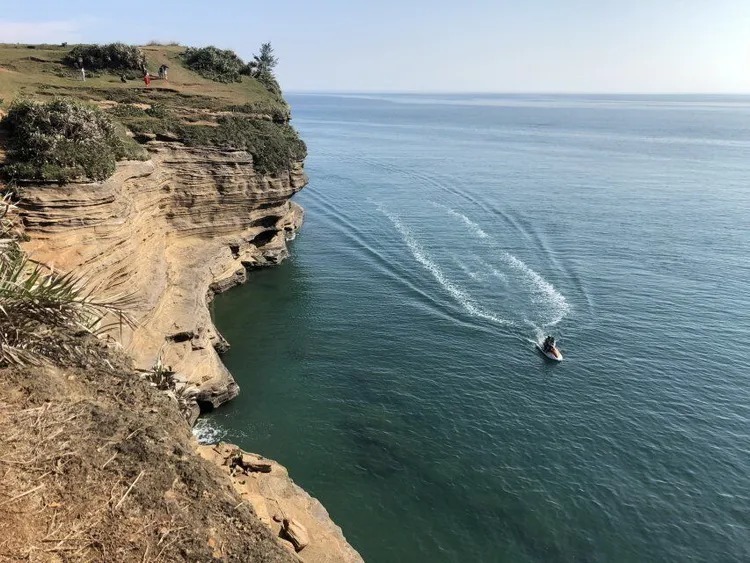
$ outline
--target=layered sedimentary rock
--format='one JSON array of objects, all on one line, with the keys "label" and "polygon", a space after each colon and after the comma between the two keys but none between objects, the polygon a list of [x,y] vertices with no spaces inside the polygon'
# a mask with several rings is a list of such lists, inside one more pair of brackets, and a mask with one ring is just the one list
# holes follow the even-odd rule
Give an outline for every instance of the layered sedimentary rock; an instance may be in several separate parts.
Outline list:
[{"label": "layered sedimentary rock", "polygon": [[[208,305],[213,295],[245,281],[248,268],[276,264],[288,256],[287,241],[293,237],[304,219],[302,208],[289,199],[308,182],[301,162],[277,176],[263,176],[254,171],[251,154],[241,151],[188,147],[176,142],[150,141],[147,145],[152,157],[148,162],[121,162],[113,176],[102,183],[30,186],[23,187],[22,219],[28,240],[23,247],[31,258],[59,271],[77,270],[102,298],[127,296],[126,312],[135,321],[133,326],[119,322],[106,336],[124,349],[142,370],[152,368],[158,359],[177,373],[177,378],[198,388],[198,403],[213,408],[237,395],[239,388],[217,354],[228,346],[212,323]],[[318,501],[292,482],[285,468],[263,457],[241,452],[239,462],[231,462],[238,448],[221,444],[217,446],[197,446],[199,454],[222,468],[237,492],[293,559],[314,562],[356,562],[362,560]]]},{"label": "layered sedimentary rock", "polygon": [[23,221],[29,240],[23,248],[34,259],[61,271],[76,270],[83,273],[90,287],[100,286],[102,296],[127,295],[130,301],[125,308],[136,324],[134,329],[122,323],[111,330],[110,337],[120,343],[142,369],[150,369],[158,359],[175,371],[178,378],[198,388],[198,404],[213,408],[237,395],[239,389],[216,352],[228,346],[212,323],[208,306],[211,296],[245,280],[247,267],[275,264],[287,256],[286,243],[301,225],[303,211],[289,199],[308,182],[301,163],[275,176],[256,174],[251,155],[244,151],[186,147],[180,143],[152,141],[147,145],[152,157],[150,161],[120,163],[115,174],[103,183],[28,186],[23,189]]}]

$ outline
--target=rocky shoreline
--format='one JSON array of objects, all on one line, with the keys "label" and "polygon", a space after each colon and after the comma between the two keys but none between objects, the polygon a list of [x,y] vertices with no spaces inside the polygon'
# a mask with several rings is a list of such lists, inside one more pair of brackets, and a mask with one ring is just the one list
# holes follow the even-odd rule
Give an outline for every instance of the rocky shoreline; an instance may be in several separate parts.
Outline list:
[{"label": "rocky shoreline", "polygon": [[305,561],[358,563],[363,559],[347,542],[340,527],[334,523],[321,503],[307,493],[290,479],[286,468],[272,460],[244,451],[232,444],[219,443],[214,445],[201,445],[197,451],[204,458],[219,466],[229,477],[242,499],[250,504],[261,522],[271,529],[274,536],[282,539],[286,548],[303,557]]}]

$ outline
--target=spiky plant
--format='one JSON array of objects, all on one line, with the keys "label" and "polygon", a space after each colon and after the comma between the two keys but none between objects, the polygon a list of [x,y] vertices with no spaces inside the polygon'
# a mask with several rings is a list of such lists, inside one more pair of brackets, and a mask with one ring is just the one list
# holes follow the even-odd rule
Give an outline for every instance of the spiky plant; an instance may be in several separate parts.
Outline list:
[{"label": "spiky plant", "polygon": [[180,411],[185,418],[189,419],[193,407],[196,403],[196,398],[197,389],[193,386],[178,380],[175,373],[170,366],[164,365],[160,351],[153,366],[150,370],[143,371],[142,377],[157,389],[163,391],[177,402]]},{"label": "spiky plant", "polygon": [[151,369],[143,371],[142,376],[153,386],[160,390],[165,391],[171,390],[175,388],[175,373],[170,366],[164,365],[162,358],[161,351],[160,351]]},{"label": "spiky plant", "polygon": [[176,385],[173,391],[175,398],[177,401],[180,411],[185,418],[189,420],[192,409],[196,402],[197,389],[193,386],[184,383]]},{"label": "spiky plant", "polygon": [[129,299],[123,295],[106,300],[97,298],[94,291],[85,289],[84,279],[72,273],[62,274],[48,270],[45,266],[28,259],[18,246],[17,236],[7,215],[13,208],[8,195],[2,201],[0,213],[0,365],[36,365],[47,362],[64,363],[85,361],[92,352],[83,336],[87,334],[95,335],[113,326],[101,322],[109,314],[116,318],[114,322],[132,324],[130,319],[121,312],[121,307],[128,304]]}]

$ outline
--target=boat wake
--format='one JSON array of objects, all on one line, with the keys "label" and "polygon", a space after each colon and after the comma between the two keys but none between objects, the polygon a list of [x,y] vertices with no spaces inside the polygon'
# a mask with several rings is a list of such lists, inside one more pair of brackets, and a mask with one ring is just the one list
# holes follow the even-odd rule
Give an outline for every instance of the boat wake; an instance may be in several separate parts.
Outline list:
[{"label": "boat wake", "polygon": [[512,324],[510,320],[503,319],[479,306],[468,293],[449,280],[443,271],[416,239],[408,227],[398,217],[379,205],[379,209],[393,224],[396,229],[401,235],[405,243],[416,260],[429,272],[442,288],[450,294],[455,300],[469,315],[496,323],[500,325],[507,325]]},{"label": "boat wake", "polygon": [[515,256],[504,251],[501,258],[512,268],[528,281],[529,285],[532,289],[533,301],[545,306],[551,318],[544,323],[544,327],[556,326],[571,310],[570,306],[565,298],[552,284],[548,282],[539,274],[522,261]]},{"label": "boat wake", "polygon": [[489,239],[489,235],[476,223],[469,219],[468,217],[461,213],[456,211],[449,207],[439,203],[431,202],[434,206],[443,210],[462,221],[479,239]]},{"label": "boat wake", "polygon": [[[504,326],[513,325],[517,326],[528,325],[533,328],[539,341],[544,329],[558,325],[570,312],[571,308],[565,297],[548,281],[518,257],[505,250],[477,223],[462,213],[442,204],[432,202],[434,206],[459,219],[474,237],[474,253],[449,256],[456,265],[447,269],[418,241],[415,235],[399,216],[392,213],[381,203],[376,204],[379,210],[389,219],[417,262],[428,271],[437,282],[468,315]],[[503,292],[498,292],[498,283],[503,284]],[[503,308],[508,309],[508,313],[498,312]]]},{"label": "boat wake", "polygon": [[[571,310],[570,305],[562,294],[549,282],[524,262],[512,254],[499,248],[493,240],[490,245],[494,249],[494,254],[506,265],[516,272],[526,283],[532,294],[532,301],[543,306],[549,316],[543,326],[548,327],[557,325]],[[488,235],[478,224],[462,213],[441,204],[435,203],[434,205],[445,210],[451,215],[458,218],[468,227],[470,231],[481,239],[490,239]],[[495,275],[501,276],[494,267],[487,265]]]}]

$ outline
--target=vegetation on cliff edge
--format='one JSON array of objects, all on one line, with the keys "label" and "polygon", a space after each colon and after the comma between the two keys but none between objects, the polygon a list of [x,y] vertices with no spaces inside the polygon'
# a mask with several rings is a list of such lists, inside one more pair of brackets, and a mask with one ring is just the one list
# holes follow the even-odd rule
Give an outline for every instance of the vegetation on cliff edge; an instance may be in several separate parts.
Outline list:
[{"label": "vegetation on cliff edge", "polygon": [[273,49],[270,43],[262,43],[259,54],[253,56],[253,60],[246,64],[233,50],[223,50],[213,46],[198,48],[188,47],[182,55],[185,65],[202,76],[211,80],[225,83],[242,81],[242,76],[250,76],[259,82],[274,96],[281,102],[283,101],[281,89],[274,75],[274,70],[279,60],[273,53]]},{"label": "vegetation on cliff edge", "polygon": [[254,119],[240,113],[219,116],[216,120],[204,123],[191,123],[180,120],[169,110],[162,105],[155,105],[145,110],[132,105],[120,105],[112,110],[113,115],[138,136],[151,134],[166,138],[173,138],[191,146],[199,147],[203,146],[241,150],[245,150],[252,155],[255,169],[262,174],[273,174],[289,168],[290,163],[301,161],[306,157],[307,149],[294,128],[285,123],[277,123],[263,119]]},{"label": "vegetation on cliff edge", "polygon": [[135,70],[139,71],[146,66],[147,60],[145,54],[139,47],[120,43],[113,43],[104,45],[77,45],[63,58],[63,62],[68,65],[77,68],[81,65],[87,70],[103,70],[116,71]]},{"label": "vegetation on cliff edge", "polygon": [[247,64],[232,50],[223,50],[213,46],[198,48],[188,47],[182,56],[186,66],[204,77],[217,82],[240,82],[242,75],[250,75]]},{"label": "vegetation on cliff edge", "polygon": [[[177,45],[153,45],[138,48],[151,66],[166,64],[170,69],[168,80],[155,78],[147,89],[140,80],[134,84],[125,72],[122,77],[103,72],[87,77],[86,82],[69,66],[75,58],[72,53],[87,53],[91,57],[99,57],[113,69],[121,64],[135,65],[141,55],[116,55],[121,51],[131,53],[130,47],[91,46],[63,47],[47,45],[34,47],[0,45],[0,96],[7,104],[14,99],[50,102],[73,99],[72,104],[83,105],[110,118],[121,142],[99,150],[89,150],[94,143],[69,142],[57,136],[33,139],[21,133],[32,131],[37,125],[30,123],[12,130],[0,128],[0,168],[3,148],[7,153],[4,172],[0,170],[0,178],[19,181],[65,182],[76,179],[101,179],[112,173],[117,158],[143,158],[143,154],[119,126],[129,129],[144,143],[155,135],[197,146],[242,149],[252,153],[257,170],[262,173],[278,174],[306,156],[306,147],[289,123],[290,112],[272,73],[277,61],[270,44],[264,44],[252,61],[244,66],[239,82],[218,82],[206,78],[186,64],[183,55],[185,48]],[[241,60],[233,52],[217,50],[236,62]],[[37,141],[43,141],[44,151],[35,155]],[[27,151],[21,146],[31,140]],[[33,112],[27,111],[25,116],[31,119]]]},{"label": "vegetation on cliff edge", "polygon": [[116,161],[124,159],[143,159],[147,158],[146,152],[122,132],[103,111],[93,106],[69,99],[57,99],[47,102],[18,101],[14,103],[0,124],[7,134],[8,144],[7,164],[1,170],[6,178],[14,180],[32,180],[44,182],[65,182],[84,179],[99,180],[105,179],[114,172]]}]

